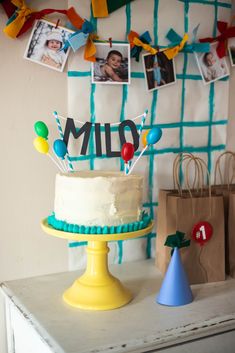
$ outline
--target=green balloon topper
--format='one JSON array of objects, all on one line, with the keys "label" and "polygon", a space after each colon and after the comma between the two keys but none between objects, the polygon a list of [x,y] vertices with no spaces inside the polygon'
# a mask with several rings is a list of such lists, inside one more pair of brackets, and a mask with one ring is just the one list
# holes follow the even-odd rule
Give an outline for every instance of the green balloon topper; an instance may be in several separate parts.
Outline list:
[{"label": "green balloon topper", "polygon": [[37,135],[46,139],[47,139],[49,131],[48,132],[48,128],[46,124],[42,121],[37,121],[34,125],[34,129]]}]

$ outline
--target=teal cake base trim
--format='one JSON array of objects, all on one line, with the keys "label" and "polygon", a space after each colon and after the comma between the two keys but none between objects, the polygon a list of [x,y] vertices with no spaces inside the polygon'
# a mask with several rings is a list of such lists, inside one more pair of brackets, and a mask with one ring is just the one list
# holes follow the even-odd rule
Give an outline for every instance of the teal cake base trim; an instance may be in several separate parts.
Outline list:
[{"label": "teal cake base trim", "polygon": [[140,221],[124,224],[116,226],[87,226],[74,224],[70,224],[65,221],[63,221],[56,219],[54,213],[47,218],[48,224],[54,228],[66,232],[84,234],[109,234],[124,233],[136,231],[146,228],[151,222],[151,217],[147,213],[143,212]]}]

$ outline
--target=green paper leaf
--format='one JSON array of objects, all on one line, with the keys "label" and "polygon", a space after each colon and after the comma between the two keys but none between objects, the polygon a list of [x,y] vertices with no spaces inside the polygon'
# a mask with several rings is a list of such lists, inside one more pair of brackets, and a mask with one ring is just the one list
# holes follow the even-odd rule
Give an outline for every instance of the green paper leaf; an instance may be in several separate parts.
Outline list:
[{"label": "green paper leaf", "polygon": [[178,231],[175,232],[177,233],[168,236],[166,240],[164,245],[170,247],[174,249],[175,248],[180,248],[187,247],[190,245],[190,241],[189,239],[185,239],[185,233]]}]

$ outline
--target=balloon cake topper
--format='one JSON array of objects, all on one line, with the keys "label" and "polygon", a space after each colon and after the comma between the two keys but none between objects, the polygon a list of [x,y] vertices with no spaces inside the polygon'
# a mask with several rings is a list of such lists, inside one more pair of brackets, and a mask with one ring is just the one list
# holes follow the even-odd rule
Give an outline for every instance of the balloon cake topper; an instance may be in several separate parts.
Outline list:
[{"label": "balloon cake topper", "polygon": [[[148,111],[146,110],[143,114],[131,120],[125,120],[117,124],[104,123],[104,136],[106,152],[106,157],[121,157],[125,164],[125,174],[127,175],[131,173],[138,161],[147,149],[159,141],[162,135],[162,131],[159,127],[155,127],[149,130],[143,132],[144,126]],[[53,142],[53,149],[52,149],[57,160],[49,153],[50,147],[48,140],[49,131],[47,125],[42,121],[37,121],[34,125],[34,129],[37,135],[34,141],[34,146],[37,151],[41,153],[49,156],[62,173],[74,170],[72,162],[67,148],[71,136],[75,139],[83,139],[82,141],[80,155],[87,155],[88,146],[92,128],[94,129],[96,153],[97,158],[103,156],[101,141],[101,123],[96,123],[86,122],[78,129],[75,125],[74,119],[67,117],[64,133],[58,115],[56,111],[53,114],[56,122],[60,137]],[[119,151],[112,150],[111,125],[118,125],[118,130],[121,148]],[[132,166],[131,165],[134,154],[139,149],[140,138],[144,147],[134,162]],[[132,142],[126,141],[126,132],[127,128],[132,137]],[[141,122],[138,130],[136,125],[133,120],[135,120],[141,117]]]}]

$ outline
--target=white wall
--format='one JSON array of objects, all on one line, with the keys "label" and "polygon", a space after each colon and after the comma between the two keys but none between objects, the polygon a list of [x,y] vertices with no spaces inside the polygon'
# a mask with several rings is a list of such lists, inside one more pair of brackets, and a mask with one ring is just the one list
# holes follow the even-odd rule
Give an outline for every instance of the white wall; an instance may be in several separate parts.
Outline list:
[{"label": "white wall", "polygon": [[[35,151],[32,142],[35,136],[33,129],[34,123],[38,120],[44,120],[48,125],[50,131],[57,132],[51,113],[56,109],[64,116],[67,112],[67,86],[66,71],[61,73],[46,68],[23,59],[23,56],[29,36],[27,34],[16,40],[9,39],[3,34],[2,30],[6,21],[6,15],[0,5],[0,102],[1,140],[0,207],[1,226],[0,239],[0,282],[13,279],[67,270],[67,247],[65,241],[51,237],[43,233],[40,227],[40,220],[52,211],[54,180],[56,169],[48,157],[41,155]],[[38,9],[55,7],[55,1],[30,1],[30,7]],[[0,352],[5,353],[1,343],[4,341],[2,313],[0,304]],[[56,9],[62,9],[67,8],[67,0],[56,1]],[[54,20],[59,17],[55,15]]]}]

